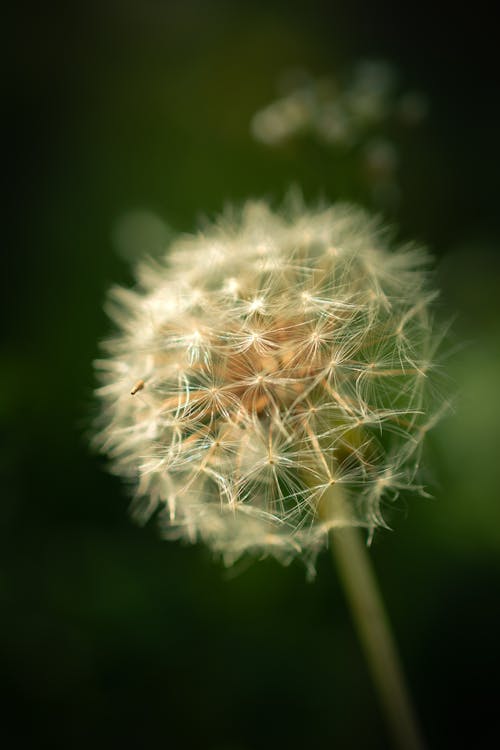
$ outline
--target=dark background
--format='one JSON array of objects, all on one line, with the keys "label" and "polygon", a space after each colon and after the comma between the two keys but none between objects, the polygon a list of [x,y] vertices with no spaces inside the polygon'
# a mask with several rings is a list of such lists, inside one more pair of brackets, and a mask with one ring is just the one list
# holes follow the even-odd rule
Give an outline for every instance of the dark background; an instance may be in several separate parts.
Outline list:
[{"label": "dark background", "polygon": [[4,176],[6,180],[3,275],[4,336],[1,359],[2,467],[0,621],[2,733],[13,730],[17,746],[67,748],[136,746],[193,747],[221,750],[287,747],[386,748],[388,743],[371,684],[328,553],[320,557],[316,583],[307,583],[300,563],[285,569],[270,561],[238,567],[238,576],[212,561],[208,550],[160,541],[153,523],[142,530],[129,520],[125,490],[86,445],[93,408],[93,360],[109,326],[101,306],[110,282],[132,283],[130,267],[112,246],[113,227],[125,211],[150,209],[177,231],[193,230],[200,214],[214,215],[227,202],[263,195],[279,202],[291,182],[301,184],[306,198],[364,200],[363,191],[349,173],[311,139],[274,151],[251,140],[248,124],[254,112],[274,99],[276,78],[285,68],[300,65],[321,76],[365,57],[392,61],[408,86],[427,92],[431,113],[417,134],[401,144],[402,203],[396,217],[402,238],[423,240],[437,257],[443,319],[456,312],[453,340],[464,344],[447,362],[458,413],[441,424],[430,438],[426,461],[432,469],[433,500],[403,499],[391,519],[394,531],[377,534],[372,554],[430,747],[491,747],[498,737],[500,530],[498,447],[500,408],[498,201],[499,138],[496,27],[479,5],[450,12],[426,4],[339,2],[116,2],[18,4],[7,14],[4,32]]}]

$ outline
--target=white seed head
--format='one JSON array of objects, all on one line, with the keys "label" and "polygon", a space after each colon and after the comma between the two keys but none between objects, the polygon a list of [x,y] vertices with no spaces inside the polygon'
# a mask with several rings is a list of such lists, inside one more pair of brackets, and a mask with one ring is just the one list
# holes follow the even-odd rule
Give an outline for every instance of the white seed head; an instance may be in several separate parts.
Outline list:
[{"label": "white seed head", "polygon": [[[432,407],[435,343],[429,306],[435,295],[428,290],[427,254],[416,247],[392,249],[388,232],[362,210],[344,205],[308,210],[292,196],[282,213],[273,213],[264,202],[248,202],[240,211],[232,210],[198,236],[177,239],[161,262],[145,262],[138,267],[136,290],[112,289],[108,309],[118,328],[115,337],[105,343],[106,357],[96,363],[103,385],[97,390],[103,404],[96,442],[109,457],[113,470],[133,484],[135,517],[145,522],[156,510],[164,536],[204,540],[230,564],[245,552],[273,555],[285,563],[299,554],[313,570],[315,557],[333,526],[356,525],[372,530],[383,523],[383,506],[405,489],[419,489],[417,471],[423,437],[437,419]],[[342,487],[343,504],[336,503],[333,486]]]}]

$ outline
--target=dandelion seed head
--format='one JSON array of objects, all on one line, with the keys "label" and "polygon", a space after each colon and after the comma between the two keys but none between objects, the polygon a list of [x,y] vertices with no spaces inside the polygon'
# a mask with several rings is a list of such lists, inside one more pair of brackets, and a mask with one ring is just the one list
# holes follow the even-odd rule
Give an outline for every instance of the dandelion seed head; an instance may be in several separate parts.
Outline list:
[{"label": "dandelion seed head", "polygon": [[[273,212],[265,202],[249,202],[239,211],[231,210],[197,236],[175,240],[164,258],[139,265],[135,290],[113,289],[108,310],[116,325],[115,335],[104,344],[106,356],[95,364],[102,384],[97,392],[102,405],[95,442],[109,458],[112,470],[134,486],[133,513],[142,523],[156,513],[164,537],[205,541],[230,564],[246,552],[273,556],[285,563],[300,555],[311,570],[331,528],[349,525],[365,527],[370,533],[384,522],[384,507],[403,490],[421,489],[416,479],[423,437],[437,420],[433,359],[439,336],[433,332],[426,252],[414,247],[393,248],[390,235],[377,220],[356,208],[343,205],[307,209],[293,195],[281,212]],[[332,486],[342,486],[342,508],[332,500]]]}]

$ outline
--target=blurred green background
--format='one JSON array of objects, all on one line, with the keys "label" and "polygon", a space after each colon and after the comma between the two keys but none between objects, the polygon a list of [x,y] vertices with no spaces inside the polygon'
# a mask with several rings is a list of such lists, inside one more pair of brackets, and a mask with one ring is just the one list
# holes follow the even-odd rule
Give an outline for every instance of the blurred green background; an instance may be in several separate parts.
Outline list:
[{"label": "blurred green background", "polygon": [[176,231],[191,231],[202,214],[214,215],[227,202],[262,195],[279,202],[291,182],[301,185],[307,199],[366,199],[353,167],[307,137],[275,150],[252,141],[248,127],[253,113],[274,99],[276,78],[289,67],[304,66],[317,76],[345,68],[360,58],[386,59],[397,67],[406,86],[427,92],[430,116],[418,130],[400,140],[402,202],[395,216],[402,238],[424,241],[437,257],[443,319],[456,312],[452,345],[461,344],[447,362],[451,390],[457,392],[457,412],[430,435],[426,459],[434,500],[403,498],[391,519],[394,531],[376,534],[372,554],[430,747],[492,747],[499,735],[500,487],[499,221],[498,198],[499,130],[493,29],[479,6],[449,15],[440,8],[381,2],[177,2],[110,0],[98,3],[18,4],[6,16],[4,171],[7,179],[6,214],[0,404],[3,425],[0,588],[3,734],[12,728],[17,746],[67,748],[135,746],[192,747],[221,750],[288,747],[384,748],[389,746],[368,674],[328,553],[320,557],[316,583],[306,583],[303,567],[261,562],[227,571],[204,549],[160,541],[153,523],[141,530],[128,519],[125,489],[87,448],[87,433],[94,408],[92,361],[110,327],[101,307],[110,282],[132,283],[131,269],[112,243],[117,220],[131,210],[150,210]]}]

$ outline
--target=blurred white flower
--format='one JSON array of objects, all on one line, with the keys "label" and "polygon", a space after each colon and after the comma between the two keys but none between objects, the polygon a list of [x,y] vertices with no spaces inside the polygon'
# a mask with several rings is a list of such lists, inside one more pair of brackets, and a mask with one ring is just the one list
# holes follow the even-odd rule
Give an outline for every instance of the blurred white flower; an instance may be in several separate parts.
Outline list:
[{"label": "blurred white flower", "polygon": [[419,121],[425,114],[425,99],[412,93],[402,96],[399,103],[396,98],[397,76],[395,69],[384,61],[359,61],[344,78],[338,81],[332,75],[315,79],[303,71],[300,76],[293,76],[283,95],[256,113],[251,121],[251,129],[255,138],[269,145],[278,144],[300,133],[310,132],[320,140],[328,144],[349,148],[363,140],[366,134],[386,123],[399,107],[404,121],[409,124]]},{"label": "blurred white flower", "polygon": [[[310,569],[331,528],[355,524],[372,530],[383,523],[383,507],[403,489],[420,489],[417,473],[423,436],[438,418],[431,405],[435,391],[434,358],[438,337],[433,334],[429,306],[436,294],[428,289],[426,252],[412,246],[391,250],[389,233],[362,210],[344,205],[306,210],[298,198],[291,196],[282,213],[273,213],[264,202],[249,202],[239,211],[233,209],[199,235],[175,240],[164,259],[138,265],[136,289],[113,288],[108,310],[117,325],[117,334],[103,345],[107,356],[96,363],[103,384],[97,392],[103,404],[96,443],[110,457],[113,470],[134,485],[134,514],[143,522],[157,511],[164,536],[204,540],[230,564],[247,551],[287,561],[300,554]],[[343,504],[335,503],[334,486],[342,487]]]},{"label": "blurred white flower", "polygon": [[[370,198],[374,205],[385,210],[393,210],[398,204],[401,191],[398,180],[398,133],[402,126],[412,127],[418,125],[425,119],[428,108],[427,98],[421,93],[401,90],[397,68],[386,62],[374,60],[360,60],[340,77],[330,76],[315,78],[303,71],[291,71],[284,78],[279,97],[255,113],[249,126],[255,139],[269,147],[277,147],[301,136],[308,136],[329,148],[332,160],[342,154],[350,153],[360,158],[361,171],[370,189]],[[390,175],[386,168],[390,159]],[[379,146],[384,143],[383,153]],[[384,166],[382,175],[379,167]]]}]

